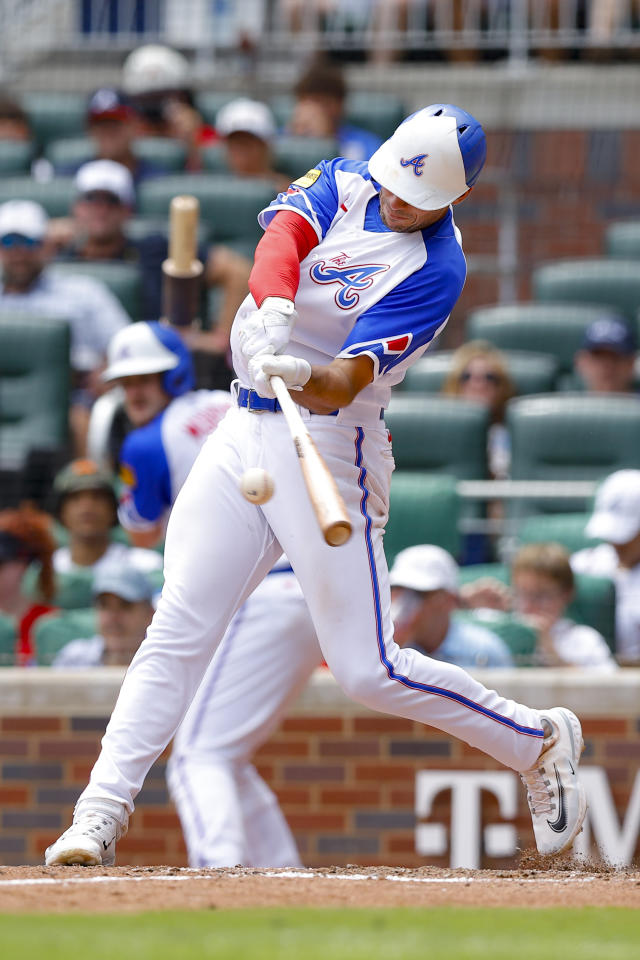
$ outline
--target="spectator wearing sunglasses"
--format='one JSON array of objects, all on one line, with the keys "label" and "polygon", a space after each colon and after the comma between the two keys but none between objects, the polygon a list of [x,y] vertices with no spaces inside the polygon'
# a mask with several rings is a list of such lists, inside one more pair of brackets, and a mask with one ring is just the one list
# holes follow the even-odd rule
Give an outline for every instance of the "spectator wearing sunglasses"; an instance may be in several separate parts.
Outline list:
[{"label": "spectator wearing sunglasses", "polygon": [[488,436],[488,451],[489,471],[493,478],[500,479],[508,476],[510,461],[510,443],[504,420],[507,401],[515,395],[515,387],[509,374],[506,359],[500,351],[488,342],[478,340],[466,343],[454,353],[449,373],[443,386],[443,393],[458,396],[488,408],[490,413],[490,426]]},{"label": "spectator wearing sunglasses", "polygon": [[69,323],[71,331],[71,365],[73,373],[73,387],[70,414],[70,422],[76,453],[84,455],[90,407],[103,388],[100,378],[108,343],[114,334],[131,321],[118,301],[102,283],[92,278],[59,275],[47,269],[50,248],[46,242],[48,219],[43,207],[31,201],[13,200],[0,205],[0,264],[3,270],[0,285],[0,323],[3,315],[14,318],[21,313],[53,320],[59,318]]}]

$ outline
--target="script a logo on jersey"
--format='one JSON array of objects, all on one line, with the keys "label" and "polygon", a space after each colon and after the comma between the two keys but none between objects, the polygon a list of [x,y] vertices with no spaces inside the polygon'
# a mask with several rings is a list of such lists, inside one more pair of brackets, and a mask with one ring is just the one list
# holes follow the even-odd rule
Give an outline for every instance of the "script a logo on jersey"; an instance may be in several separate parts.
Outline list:
[{"label": "script a logo on jersey", "polygon": [[342,309],[347,310],[356,306],[360,300],[359,292],[369,288],[377,275],[389,270],[389,264],[364,264],[344,265],[343,255],[334,259],[335,266],[320,259],[310,269],[310,276],[313,281],[319,284],[339,284],[339,289],[335,295],[335,302]]},{"label": "script a logo on jersey", "polygon": [[423,168],[425,164],[425,160],[428,156],[428,154],[420,154],[408,159],[401,158],[400,161],[401,166],[405,167],[412,166],[414,174],[417,176],[421,176],[423,172]]}]

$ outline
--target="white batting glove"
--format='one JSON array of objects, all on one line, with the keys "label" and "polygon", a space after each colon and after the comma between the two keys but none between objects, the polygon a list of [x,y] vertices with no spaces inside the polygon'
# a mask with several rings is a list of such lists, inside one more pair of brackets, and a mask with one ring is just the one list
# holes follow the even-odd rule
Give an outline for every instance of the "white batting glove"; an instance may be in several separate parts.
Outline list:
[{"label": "white batting glove", "polygon": [[277,297],[267,297],[259,309],[251,313],[241,324],[238,334],[243,354],[247,357],[251,358],[262,352],[276,353],[284,349],[288,344],[292,329],[297,317],[294,303],[288,299]]},{"label": "white batting glove", "polygon": [[301,390],[311,377],[311,365],[304,359],[288,355],[273,355],[266,353],[252,358],[249,362],[248,367],[252,386],[260,396],[271,399],[276,397],[270,383],[270,377],[274,375],[281,377],[287,387],[292,390]]}]

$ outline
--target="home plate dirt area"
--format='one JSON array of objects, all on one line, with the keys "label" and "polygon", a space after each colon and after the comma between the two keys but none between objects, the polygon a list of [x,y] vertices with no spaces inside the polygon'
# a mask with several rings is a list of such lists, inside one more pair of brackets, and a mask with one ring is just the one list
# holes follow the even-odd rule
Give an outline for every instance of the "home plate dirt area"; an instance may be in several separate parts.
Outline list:
[{"label": "home plate dirt area", "polygon": [[208,869],[203,870],[169,867],[0,867],[0,912],[108,912],[183,909],[237,909],[257,907],[324,906],[330,907],[463,906],[547,907],[616,906],[640,908],[640,869],[617,870],[577,864],[573,859],[547,867],[542,859],[534,856],[518,870],[457,870],[428,867],[413,869],[353,866],[313,869],[264,870],[244,868]]}]

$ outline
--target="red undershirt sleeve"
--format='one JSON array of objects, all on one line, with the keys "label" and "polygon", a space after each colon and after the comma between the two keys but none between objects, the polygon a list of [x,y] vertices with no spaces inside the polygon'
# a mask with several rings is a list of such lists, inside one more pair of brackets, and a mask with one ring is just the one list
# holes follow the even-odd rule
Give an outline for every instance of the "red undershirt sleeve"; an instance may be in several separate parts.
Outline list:
[{"label": "red undershirt sleeve", "polygon": [[259,308],[268,296],[282,297],[294,301],[298,289],[300,274],[300,263],[318,243],[318,237],[312,226],[301,216],[293,212],[279,211],[271,221],[256,249],[254,264],[249,277],[249,288]]}]

